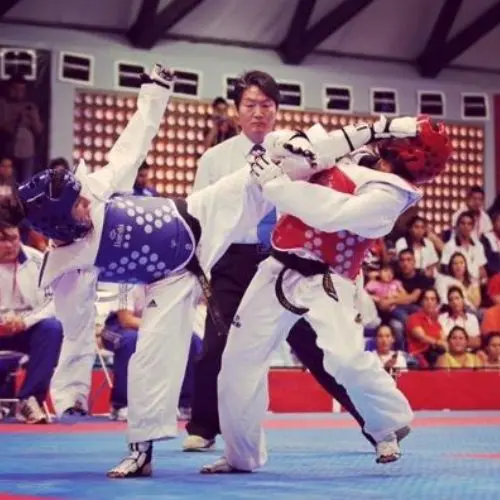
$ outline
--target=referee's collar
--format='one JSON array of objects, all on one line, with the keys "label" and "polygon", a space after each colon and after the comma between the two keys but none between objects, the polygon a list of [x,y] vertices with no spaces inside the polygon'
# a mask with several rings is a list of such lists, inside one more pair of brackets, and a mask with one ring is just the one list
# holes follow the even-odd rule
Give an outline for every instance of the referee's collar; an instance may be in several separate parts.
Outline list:
[{"label": "referee's collar", "polygon": [[239,147],[245,157],[249,155],[251,152],[255,144],[242,132],[238,135],[238,139]]}]

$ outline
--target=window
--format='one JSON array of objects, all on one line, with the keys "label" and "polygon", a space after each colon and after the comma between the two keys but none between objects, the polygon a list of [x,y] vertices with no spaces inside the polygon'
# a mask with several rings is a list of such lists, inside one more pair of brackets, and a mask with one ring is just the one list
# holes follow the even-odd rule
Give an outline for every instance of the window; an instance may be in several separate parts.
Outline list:
[{"label": "window", "polygon": [[136,89],[140,87],[141,83],[141,75],[147,71],[144,65],[121,61],[117,61],[115,68],[115,87],[119,89]]},{"label": "window", "polygon": [[303,108],[302,97],[302,83],[278,82],[279,90],[280,88],[281,101],[280,106],[287,108]]},{"label": "window", "polygon": [[435,117],[444,117],[445,113],[445,98],[444,93],[440,92],[418,91],[418,107],[419,113]]},{"label": "window", "polygon": [[200,74],[197,72],[195,72],[179,69],[174,70],[176,79],[174,85],[174,94],[179,96],[195,98],[199,98],[200,82]]},{"label": "window", "polygon": [[61,52],[60,56],[59,73],[59,79],[62,81],[91,85],[93,84],[94,58],[93,56],[65,52]]},{"label": "window", "polygon": [[396,90],[390,89],[371,89],[371,113],[373,114],[398,115],[398,107],[397,94]]},{"label": "window", "polygon": [[224,79],[224,95],[227,100],[229,100],[234,101],[234,95],[235,85],[239,78],[234,76],[226,76]]},{"label": "window", "polygon": [[37,69],[37,64],[36,51],[28,49],[16,48],[5,48],[0,50],[1,64],[1,79],[3,80],[8,79],[14,76],[21,76],[26,80],[31,81],[36,79]]},{"label": "window", "polygon": [[488,99],[486,94],[478,93],[462,93],[462,119],[475,120],[485,120],[489,119],[489,112]]},{"label": "window", "polygon": [[351,87],[343,86],[325,86],[323,92],[323,109],[325,110],[336,111],[342,113],[352,113],[352,91]]}]

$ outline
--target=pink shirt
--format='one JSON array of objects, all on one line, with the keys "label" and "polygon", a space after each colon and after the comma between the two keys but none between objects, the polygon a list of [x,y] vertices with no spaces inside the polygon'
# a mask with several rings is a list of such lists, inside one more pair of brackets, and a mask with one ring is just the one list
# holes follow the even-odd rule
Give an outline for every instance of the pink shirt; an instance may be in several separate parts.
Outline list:
[{"label": "pink shirt", "polygon": [[397,294],[402,287],[402,283],[398,280],[394,280],[388,283],[383,282],[375,280],[368,283],[365,288],[368,292],[380,298],[388,298],[393,296]]}]

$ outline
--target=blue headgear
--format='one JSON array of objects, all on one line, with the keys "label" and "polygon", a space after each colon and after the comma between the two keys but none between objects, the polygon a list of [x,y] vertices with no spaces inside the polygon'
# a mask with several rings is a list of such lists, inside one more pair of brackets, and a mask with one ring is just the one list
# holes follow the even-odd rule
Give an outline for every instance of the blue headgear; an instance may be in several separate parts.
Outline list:
[{"label": "blue headgear", "polygon": [[81,192],[82,185],[72,172],[66,171],[61,175],[58,171],[57,175],[61,182],[62,192],[56,197],[52,197],[52,181],[55,174],[55,170],[44,170],[36,175],[29,181],[22,184],[19,188],[19,195],[23,203],[27,218],[35,229],[47,237],[63,241],[72,241],[85,235],[90,228],[89,224],[76,221],[71,214],[72,209]]}]

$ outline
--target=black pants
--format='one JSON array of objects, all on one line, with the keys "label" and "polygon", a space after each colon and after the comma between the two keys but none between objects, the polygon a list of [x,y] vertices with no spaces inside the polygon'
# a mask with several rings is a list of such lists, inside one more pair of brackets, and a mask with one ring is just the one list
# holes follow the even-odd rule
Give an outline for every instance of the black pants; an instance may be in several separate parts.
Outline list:
[{"label": "black pants", "polygon": [[[221,360],[227,337],[219,334],[209,315],[207,315],[202,352],[195,369],[195,379],[194,398],[192,402],[192,417],[186,428],[189,434],[201,436],[210,440],[220,433],[217,396],[217,379],[221,366]],[[261,252],[257,245],[245,245],[237,244],[232,246],[213,268],[211,274],[211,286],[225,321],[230,325],[245,292],[256,272],[258,264],[269,255]],[[323,354],[316,344],[316,333],[305,320],[301,319],[292,328],[287,339],[290,346],[302,363],[307,367],[319,384],[347,410],[363,428],[364,421],[355,408],[344,387],[337,383],[335,379],[323,369]],[[371,436],[365,434],[368,440],[373,444]]]}]

